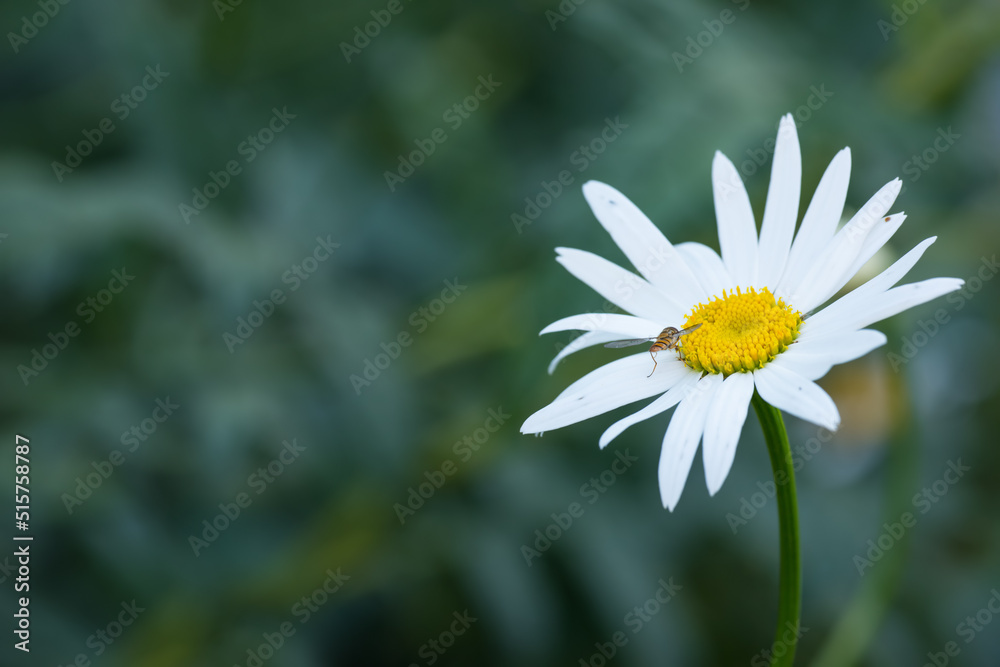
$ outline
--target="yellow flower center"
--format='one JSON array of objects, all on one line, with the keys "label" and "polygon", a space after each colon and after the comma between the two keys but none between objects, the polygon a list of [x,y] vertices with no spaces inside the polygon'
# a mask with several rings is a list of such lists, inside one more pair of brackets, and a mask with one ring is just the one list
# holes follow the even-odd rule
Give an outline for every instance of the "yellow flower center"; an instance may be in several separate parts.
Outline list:
[{"label": "yellow flower center", "polygon": [[697,371],[729,375],[736,372],[749,372],[762,367],[786,349],[797,336],[802,320],[802,314],[775,297],[766,287],[757,292],[753,287],[744,293],[738,286],[735,292],[723,293],[722,298],[714,297],[706,304],[699,304],[694,308],[684,324],[685,328],[701,324],[696,330],[682,337],[680,347],[681,357],[688,366]]}]

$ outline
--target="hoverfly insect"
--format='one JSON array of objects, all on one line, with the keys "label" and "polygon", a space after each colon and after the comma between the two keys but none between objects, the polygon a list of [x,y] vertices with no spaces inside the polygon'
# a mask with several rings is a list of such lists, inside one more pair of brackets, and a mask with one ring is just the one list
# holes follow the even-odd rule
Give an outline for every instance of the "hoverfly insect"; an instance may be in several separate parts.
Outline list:
[{"label": "hoverfly insect", "polygon": [[676,348],[679,342],[680,337],[690,333],[699,328],[702,324],[701,322],[690,327],[680,330],[673,327],[664,328],[658,336],[609,342],[605,344],[605,348],[619,348],[642,344],[651,341],[656,341],[650,346],[649,351],[654,362],[654,368],[647,377],[651,377],[657,366],[656,353],[663,350],[671,350]]}]

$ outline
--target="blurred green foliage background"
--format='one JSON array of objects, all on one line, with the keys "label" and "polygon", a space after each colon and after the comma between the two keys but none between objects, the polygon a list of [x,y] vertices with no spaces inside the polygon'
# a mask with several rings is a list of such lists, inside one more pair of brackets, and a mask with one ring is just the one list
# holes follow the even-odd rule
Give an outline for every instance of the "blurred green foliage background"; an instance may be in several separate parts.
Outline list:
[{"label": "blurred green foliage background", "polygon": [[[674,240],[717,244],[710,179],[712,153],[721,149],[741,168],[759,220],[768,184],[770,143],[782,113],[796,114],[803,153],[803,211],[828,161],[846,144],[854,151],[849,210],[897,175],[907,186],[895,207],[910,217],[875,263],[887,264],[927,236],[941,236],[909,278],[995,276],[1000,198],[1000,6],[992,0],[822,3],[556,0],[367,3],[18,0],[0,7],[4,40],[0,80],[0,289],[3,295],[3,499],[12,508],[14,433],[31,439],[31,654],[13,650],[13,541],[0,549],[4,665],[601,665],[617,631],[626,638],[608,665],[759,665],[772,640],[777,596],[777,510],[766,494],[770,468],[755,418],[750,416],[728,482],[709,499],[698,457],[676,513],[661,510],[654,471],[668,415],[639,425],[600,452],[597,437],[624,410],[536,438],[519,435],[519,425],[575,378],[613,357],[601,347],[571,356],[549,377],[545,366],[572,336],[535,334],[554,319],[605,306],[552,260],[555,245],[582,248],[625,263],[579,193],[588,178],[609,182],[630,197]],[[998,280],[986,280],[959,300],[939,300],[881,324],[890,344],[820,381],[840,405],[844,426],[825,443],[808,423],[787,422],[798,452],[804,571],[803,635],[797,664],[920,666],[955,641],[954,665],[995,665],[1000,655],[1000,623],[987,606],[1000,585]],[[871,547],[906,510],[920,521],[882,553]],[[666,605],[647,605],[663,580],[681,587]],[[970,469],[955,484],[933,485],[958,460]],[[583,510],[565,530],[558,521],[574,502]],[[935,498],[924,514],[913,500],[927,487]],[[940,307],[949,320],[921,339]],[[611,466],[625,454],[638,460],[618,475]]]}]

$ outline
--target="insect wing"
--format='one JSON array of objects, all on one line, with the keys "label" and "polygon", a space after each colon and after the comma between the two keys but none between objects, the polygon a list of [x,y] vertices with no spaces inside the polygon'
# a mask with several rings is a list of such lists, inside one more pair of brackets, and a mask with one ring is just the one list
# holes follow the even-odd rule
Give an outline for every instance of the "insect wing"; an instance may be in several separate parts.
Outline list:
[{"label": "insect wing", "polygon": [[679,337],[690,333],[702,326],[702,322],[681,330],[676,333],[674,337]]},{"label": "insect wing", "polygon": [[647,343],[657,339],[654,337],[647,337],[649,338],[644,338],[624,340],[610,342],[603,345],[607,348],[620,348],[633,346]]}]

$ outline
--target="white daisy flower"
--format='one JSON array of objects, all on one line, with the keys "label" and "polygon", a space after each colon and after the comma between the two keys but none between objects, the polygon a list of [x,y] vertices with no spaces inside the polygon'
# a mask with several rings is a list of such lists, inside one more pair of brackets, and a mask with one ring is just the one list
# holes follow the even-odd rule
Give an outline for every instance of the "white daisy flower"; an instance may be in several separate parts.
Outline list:
[{"label": "white daisy flower", "polygon": [[[609,185],[590,180],[582,190],[595,215],[637,270],[639,276],[583,249],[557,248],[557,261],[596,292],[631,315],[594,313],[561,318],[540,332],[585,331],[554,358],[548,372],[568,353],[622,339],[661,340],[658,358],[646,351],[605,364],[573,383],[551,403],[524,421],[522,433],[539,433],[573,424],[640,400],[659,396],[643,408],[611,425],[600,438],[601,449],[630,426],[677,406],[663,439],[658,478],[663,506],[673,511],[682,492],[699,443],[703,443],[703,460],[709,494],[714,495],[727,477],[754,389],[771,406],[834,431],[841,420],[833,399],[815,383],[834,365],[851,361],[886,343],[886,335],[867,326],[962,287],[963,280],[941,277],[895,287],[937,237],[924,240],[878,276],[820,310],[892,236],[905,219],[904,213],[886,215],[902,187],[898,178],[885,185],[838,231],[850,177],[851,157],[847,147],[833,157],[795,234],[800,197],[801,159],[795,124],[790,113],[780,121],[768,193],[759,237],[747,192],[732,162],[718,151],[711,167],[721,255],[701,243],[672,244],[630,200]],[[697,328],[678,337],[664,328]]]}]

